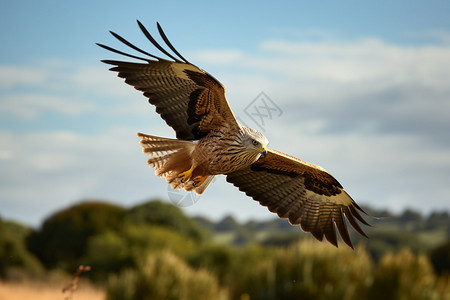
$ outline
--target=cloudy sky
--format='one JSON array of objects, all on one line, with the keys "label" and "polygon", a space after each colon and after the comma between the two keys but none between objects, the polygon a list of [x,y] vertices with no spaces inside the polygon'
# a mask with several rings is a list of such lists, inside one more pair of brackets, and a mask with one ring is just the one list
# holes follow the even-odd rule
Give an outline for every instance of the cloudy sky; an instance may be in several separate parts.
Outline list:
[{"label": "cloudy sky", "polygon": [[[155,177],[140,149],[136,132],[172,137],[173,133],[158,116],[142,95],[116,77],[99,59],[117,59],[121,57],[96,46],[98,42],[129,51],[111,36],[107,30],[117,32],[142,48],[160,55],[145,39],[136,24],[138,18],[153,34],[157,32],[155,22],[160,22],[172,42],[187,59],[216,76],[226,87],[228,100],[241,121],[264,132],[271,147],[322,166],[333,174],[358,203],[399,211],[409,207],[426,213],[440,209],[450,210],[450,32],[450,1],[378,1],[374,2],[348,1],[314,3],[310,1],[246,1],[206,2],[192,1],[155,3],[150,1],[130,1],[112,5],[110,1],[77,1],[68,3],[51,1],[0,1],[0,216],[36,226],[53,212],[85,199],[102,199],[128,206],[156,197],[174,202],[183,195],[171,193],[164,181]],[[203,215],[216,219],[231,214],[241,220],[270,218],[271,213],[227,183],[222,176],[216,179],[200,199],[187,198],[180,204],[189,215]],[[280,109],[264,120],[251,115],[251,111],[264,100]],[[258,98],[261,92],[271,100]]]}]

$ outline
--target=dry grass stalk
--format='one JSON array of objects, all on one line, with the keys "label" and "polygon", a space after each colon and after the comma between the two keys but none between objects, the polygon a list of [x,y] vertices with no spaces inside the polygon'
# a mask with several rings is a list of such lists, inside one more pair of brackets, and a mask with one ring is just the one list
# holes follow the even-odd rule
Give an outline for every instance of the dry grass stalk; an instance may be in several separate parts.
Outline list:
[{"label": "dry grass stalk", "polygon": [[83,273],[91,270],[91,267],[89,266],[80,265],[74,275],[72,280],[70,284],[66,286],[62,289],[62,293],[64,294],[69,293],[67,294],[69,295],[65,296],[64,300],[71,300],[73,299],[73,295],[78,288],[78,285],[81,274]]}]

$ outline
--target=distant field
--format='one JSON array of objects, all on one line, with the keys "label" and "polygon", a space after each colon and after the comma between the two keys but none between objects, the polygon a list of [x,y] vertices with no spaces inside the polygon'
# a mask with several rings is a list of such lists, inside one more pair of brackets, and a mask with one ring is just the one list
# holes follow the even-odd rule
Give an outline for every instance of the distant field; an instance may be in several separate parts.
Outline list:
[{"label": "distant field", "polygon": [[[40,283],[30,282],[18,283],[0,282],[0,300],[22,300],[26,299],[41,300],[64,300],[66,295],[62,294],[62,287],[51,286]],[[71,299],[74,300],[104,300],[105,296],[104,291],[90,287],[80,286]]]}]

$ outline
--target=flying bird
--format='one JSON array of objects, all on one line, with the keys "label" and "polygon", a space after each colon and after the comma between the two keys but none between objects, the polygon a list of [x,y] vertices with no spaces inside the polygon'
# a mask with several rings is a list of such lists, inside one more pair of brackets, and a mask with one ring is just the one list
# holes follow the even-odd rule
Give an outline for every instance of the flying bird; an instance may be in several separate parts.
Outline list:
[{"label": "flying bird", "polygon": [[161,58],[137,47],[116,33],[109,31],[113,36],[128,47],[143,55],[139,56],[120,51],[102,44],[96,45],[113,52],[140,61],[134,62],[111,60],[101,60],[106,64],[114,66],[110,70],[116,72],[128,84],[143,92],[149,103],[156,107],[156,111],[175,132],[177,139],[173,139],[138,133],[143,152],[149,156],[148,164],[155,169],[155,174],[166,179],[172,188],[203,193],[215,175],[224,174],[227,180],[281,218],[287,218],[293,226],[299,224],[304,232],[309,232],[317,239],[322,241],[324,237],[333,245],[338,246],[336,228],[345,244],[353,248],[347,227],[347,222],[360,234],[367,237],[357,221],[369,226],[359,212],[366,213],[347,193],[336,179],[321,167],[269,148],[267,138],[257,130],[239,124],[234,115],[225,96],[225,87],[210,74],[189,62],[175,49],[158,23],[158,32],[169,50],[162,47],[142,24],[137,21],[139,27],[152,45],[168,58]]}]

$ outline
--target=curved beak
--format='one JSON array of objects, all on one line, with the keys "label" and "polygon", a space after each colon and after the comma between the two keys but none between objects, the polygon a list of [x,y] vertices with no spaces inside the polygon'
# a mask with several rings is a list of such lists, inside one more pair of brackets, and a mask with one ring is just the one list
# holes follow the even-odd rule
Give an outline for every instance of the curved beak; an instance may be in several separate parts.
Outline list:
[{"label": "curved beak", "polygon": [[264,149],[261,153],[261,154],[263,157],[264,159],[267,155],[267,150]]},{"label": "curved beak", "polygon": [[263,155],[263,158],[265,158],[267,154],[267,151],[265,147],[261,147],[263,148],[258,148],[259,152],[260,151],[262,157]]},{"label": "curved beak", "polygon": [[267,154],[267,151],[265,147],[260,148],[258,147],[254,147],[260,152],[261,156],[263,156],[265,158]]}]

